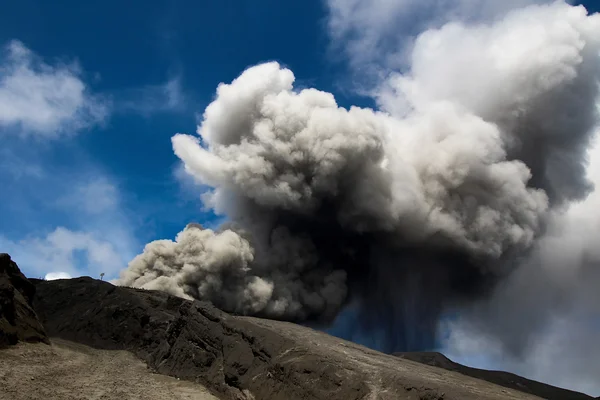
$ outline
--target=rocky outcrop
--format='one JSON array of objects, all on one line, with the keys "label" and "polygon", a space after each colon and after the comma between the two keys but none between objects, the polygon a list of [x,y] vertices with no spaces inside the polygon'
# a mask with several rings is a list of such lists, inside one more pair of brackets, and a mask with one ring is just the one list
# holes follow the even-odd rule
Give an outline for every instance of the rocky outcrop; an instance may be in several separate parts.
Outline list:
[{"label": "rocky outcrop", "polygon": [[511,373],[500,371],[492,371],[468,367],[454,362],[449,359],[440,353],[434,352],[411,352],[407,353],[396,353],[395,355],[401,358],[406,359],[460,373],[464,375],[473,377],[527,393],[549,400],[590,400],[590,396],[580,393],[556,387],[528,379],[522,377]]},{"label": "rocky outcrop", "polygon": [[32,342],[39,342],[50,343],[43,327],[40,323],[32,307],[32,303],[35,293],[35,286],[22,274],[17,265],[8,254],[0,253],[0,348],[15,344],[19,341]]},{"label": "rocky outcrop", "polygon": [[89,278],[48,282],[35,280],[37,294],[34,306],[51,337],[56,337],[104,349],[123,349],[133,352],[157,372],[201,383],[222,399],[325,400],[392,399],[532,399],[536,397],[453,372],[380,353],[308,328],[289,323],[228,315],[206,303],[186,300],[158,292],[119,287]]}]

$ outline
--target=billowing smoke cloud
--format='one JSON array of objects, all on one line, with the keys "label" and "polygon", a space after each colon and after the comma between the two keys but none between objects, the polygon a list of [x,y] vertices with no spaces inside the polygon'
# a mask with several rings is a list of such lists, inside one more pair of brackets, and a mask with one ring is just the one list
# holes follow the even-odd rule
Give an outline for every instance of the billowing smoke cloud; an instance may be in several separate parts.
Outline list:
[{"label": "billowing smoke cloud", "polygon": [[332,94],[312,89],[294,90],[294,73],[274,62],[249,68],[230,84],[221,84],[198,129],[199,137],[179,134],[172,138],[174,150],[190,174],[213,190],[204,195],[205,204],[232,221],[215,232],[192,224],[172,240],[151,242],[122,274],[119,284],[163,290],[181,296],[208,300],[230,312],[304,322],[330,322],[347,303],[358,307],[365,330],[386,323],[386,350],[408,350],[434,347],[439,315],[449,308],[488,304],[510,280],[538,262],[540,250],[549,239],[546,233],[562,228],[555,218],[572,202],[585,199],[592,187],[586,176],[586,153],[596,121],[600,57],[600,15],[588,16],[584,8],[559,3],[516,10],[489,25],[450,24],[421,34],[415,42],[410,71],[392,76],[379,93],[380,110],[338,107]]}]

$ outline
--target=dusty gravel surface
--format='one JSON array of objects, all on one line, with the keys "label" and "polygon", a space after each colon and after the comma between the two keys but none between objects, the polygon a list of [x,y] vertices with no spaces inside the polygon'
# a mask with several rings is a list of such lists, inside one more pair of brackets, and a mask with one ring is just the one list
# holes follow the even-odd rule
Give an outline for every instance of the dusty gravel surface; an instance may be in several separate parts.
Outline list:
[{"label": "dusty gravel surface", "polygon": [[[340,369],[349,368],[360,371],[369,378],[366,382],[369,387],[369,396],[364,400],[397,400],[401,399],[414,400],[445,400],[449,399],[472,400],[539,400],[540,397],[535,396],[500,386],[454,372],[381,353],[369,348],[290,323],[249,317],[235,317],[265,328],[276,330],[282,335],[313,349],[325,360],[329,360]],[[285,362],[301,365],[306,352],[299,348],[288,350],[289,357]]]},{"label": "dusty gravel surface", "polygon": [[0,400],[114,400],[136,399],[153,400],[217,400],[203,386],[189,382],[151,372],[144,363],[129,352],[110,350],[98,350],[82,345],[58,339],[52,339],[52,346],[41,344],[20,344],[8,349],[0,350]]}]

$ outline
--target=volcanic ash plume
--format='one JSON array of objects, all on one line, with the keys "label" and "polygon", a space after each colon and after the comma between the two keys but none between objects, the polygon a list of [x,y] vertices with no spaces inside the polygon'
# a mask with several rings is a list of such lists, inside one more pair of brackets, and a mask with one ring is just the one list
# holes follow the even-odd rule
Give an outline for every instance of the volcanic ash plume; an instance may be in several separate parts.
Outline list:
[{"label": "volcanic ash plume", "polygon": [[385,323],[389,351],[433,347],[437,320],[445,308],[469,304],[489,296],[498,282],[514,273],[531,252],[555,208],[586,197],[591,187],[585,176],[585,153],[595,121],[600,42],[600,16],[588,16],[583,8],[557,3],[549,6],[534,6],[510,13],[492,25],[448,24],[440,29],[427,31],[416,40],[410,73],[393,75],[381,92],[381,111],[338,107],[332,94],[312,89],[294,90],[294,73],[274,62],[249,68],[230,84],[220,84],[214,101],[206,109],[196,137],[179,133],[172,138],[174,150],[192,176],[213,189],[203,195],[204,203],[231,221],[216,232],[191,224],[173,240],[152,241],[122,274],[119,284],[163,290],[179,296],[208,300],[230,312],[288,320],[330,322],[347,303],[358,304],[365,330]]}]

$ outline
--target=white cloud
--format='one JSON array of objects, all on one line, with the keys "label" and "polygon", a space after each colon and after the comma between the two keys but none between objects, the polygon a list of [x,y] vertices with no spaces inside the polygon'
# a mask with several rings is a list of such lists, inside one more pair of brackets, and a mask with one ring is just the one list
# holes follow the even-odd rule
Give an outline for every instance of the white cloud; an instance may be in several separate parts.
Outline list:
[{"label": "white cloud", "polygon": [[72,276],[89,275],[97,278],[102,271],[108,278],[128,263],[139,250],[131,217],[123,200],[117,182],[96,166],[76,156],[67,159],[69,164],[78,166],[77,170],[65,169],[49,161],[46,155],[36,149],[20,148],[10,160],[11,170],[0,169],[0,180],[9,189],[3,195],[0,217],[5,224],[0,235],[0,251],[9,252],[27,276],[41,277],[50,272],[66,272]]},{"label": "white cloud", "polygon": [[48,281],[53,280],[66,279],[70,279],[72,278],[71,275],[65,272],[49,272],[51,273],[47,273],[44,279]]},{"label": "white cloud", "polygon": [[71,136],[82,130],[104,123],[112,111],[140,114],[146,117],[155,113],[181,111],[185,109],[186,99],[182,88],[180,75],[173,75],[163,83],[146,85],[118,91],[110,94],[93,93],[83,79],[83,72],[76,62],[67,63],[59,62],[49,64],[18,40],[12,40],[0,52],[0,134],[16,133],[22,136],[34,136],[40,138],[53,139],[63,136]]},{"label": "white cloud", "polygon": [[71,135],[80,130],[102,122],[108,116],[108,106],[104,100],[91,94],[81,78],[81,72],[76,65],[59,64],[51,65],[45,63],[21,42],[15,40],[8,43],[0,60],[0,127],[5,127],[0,132],[18,132],[23,135],[33,134],[39,137],[54,138],[64,135]]},{"label": "white cloud", "polygon": [[503,15],[510,10],[530,4],[543,3],[550,3],[550,0],[507,0],[503,1],[489,0],[326,0],[329,12],[328,26],[333,48],[344,50],[349,59],[351,66],[356,72],[374,74],[375,78],[384,79],[387,74],[385,68],[399,68],[406,65],[414,37],[425,30],[441,26],[450,21],[487,21]]},{"label": "white cloud", "polygon": [[59,227],[44,236],[30,237],[16,241],[0,236],[0,246],[4,251],[8,252],[21,269],[26,271],[30,277],[39,277],[58,270],[71,276],[89,275],[96,278],[103,272],[108,276],[115,275],[129,260],[123,257],[114,244],[92,233],[79,231],[72,231],[63,227]]},{"label": "white cloud", "polygon": [[44,60],[16,39],[0,49],[0,136],[7,136],[0,151],[0,186],[7,189],[3,194],[0,217],[6,225],[0,235],[0,250],[9,252],[27,275],[38,277],[60,272],[75,276],[85,274],[97,277],[103,271],[109,279],[139,251],[129,213],[122,201],[118,185],[80,151],[61,154],[58,162],[52,146],[40,146],[24,138],[56,139],[71,136],[84,129],[103,123],[114,109],[107,99],[115,97],[115,105],[120,105],[126,100],[139,106],[123,107],[124,112],[143,113],[179,109],[184,103],[179,77],[175,77],[162,84],[106,95],[92,94],[84,79],[85,74],[76,63]]}]

